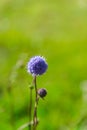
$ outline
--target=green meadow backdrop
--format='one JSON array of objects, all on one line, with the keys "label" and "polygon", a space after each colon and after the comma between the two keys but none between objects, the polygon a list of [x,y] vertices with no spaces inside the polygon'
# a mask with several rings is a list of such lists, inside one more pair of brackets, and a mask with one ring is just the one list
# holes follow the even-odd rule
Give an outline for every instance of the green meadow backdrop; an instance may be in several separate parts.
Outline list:
[{"label": "green meadow backdrop", "polygon": [[[0,130],[18,130],[19,127],[27,122],[29,118],[28,116],[29,96],[29,85],[32,80],[32,76],[27,73],[27,63],[31,57],[37,55],[44,56],[48,63],[48,68],[47,72],[43,75],[37,77],[37,84],[38,88],[42,87],[47,89],[48,93],[44,101],[40,99],[38,106],[38,115],[40,122],[36,130],[87,130],[87,1],[85,0],[31,0],[0,0]],[[13,110],[13,120],[11,120],[11,113]],[[12,90],[9,94],[9,86],[11,86]],[[25,130],[29,130],[26,127]],[[13,122],[13,127],[11,126]],[[34,92],[33,95],[34,98]]]}]

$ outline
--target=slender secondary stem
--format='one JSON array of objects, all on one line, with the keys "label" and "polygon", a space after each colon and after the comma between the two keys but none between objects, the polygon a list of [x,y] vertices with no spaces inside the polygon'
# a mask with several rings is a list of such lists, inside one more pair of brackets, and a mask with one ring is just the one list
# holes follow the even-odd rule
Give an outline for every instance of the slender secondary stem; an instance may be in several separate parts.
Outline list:
[{"label": "slender secondary stem", "polygon": [[37,88],[36,80],[36,76],[34,76],[34,80],[35,90],[35,95],[36,93],[35,98],[35,102],[34,111],[33,122],[34,122],[33,126],[33,130],[36,130],[37,124],[38,123],[37,120],[37,109],[38,101]]},{"label": "slender secondary stem", "polygon": [[[23,130],[29,126],[30,126],[34,125],[33,121],[26,123],[19,127],[17,130]],[[39,122],[38,118],[37,120],[37,124]]]},{"label": "slender secondary stem", "polygon": [[[32,87],[30,87],[30,99],[29,112],[29,122],[31,122],[32,114],[31,115],[32,111]],[[31,130],[31,125],[29,125],[29,130]]]}]

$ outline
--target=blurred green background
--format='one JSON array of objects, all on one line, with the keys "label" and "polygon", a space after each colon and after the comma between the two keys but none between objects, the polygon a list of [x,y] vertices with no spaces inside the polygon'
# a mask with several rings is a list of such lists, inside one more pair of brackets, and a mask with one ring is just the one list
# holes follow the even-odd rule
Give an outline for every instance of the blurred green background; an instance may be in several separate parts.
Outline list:
[{"label": "blurred green background", "polygon": [[[39,101],[38,110],[38,115],[40,122],[37,129],[40,130],[87,130],[87,0],[41,0],[6,0],[0,0],[0,130],[13,130],[10,119],[11,117],[11,109],[13,109],[14,123],[14,130],[18,130],[19,127],[28,121],[29,88],[29,84],[30,84],[32,80],[32,76],[27,73],[27,63],[31,57],[36,55],[40,55],[45,57],[48,63],[48,71],[43,76],[39,76],[37,79],[38,88],[42,87],[47,89],[48,94],[44,101],[42,100]],[[8,90],[9,84],[12,88],[12,92],[10,95]],[[27,130],[28,128],[24,129]]]}]

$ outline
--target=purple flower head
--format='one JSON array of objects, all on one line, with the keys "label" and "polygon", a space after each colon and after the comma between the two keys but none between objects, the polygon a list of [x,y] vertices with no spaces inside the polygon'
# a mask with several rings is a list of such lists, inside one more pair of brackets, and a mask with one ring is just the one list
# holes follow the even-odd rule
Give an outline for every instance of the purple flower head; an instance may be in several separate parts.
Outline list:
[{"label": "purple flower head", "polygon": [[44,58],[40,56],[35,56],[33,57],[32,57],[28,63],[28,72],[32,74],[33,75],[41,75],[46,72],[46,71],[48,67],[47,62],[46,64],[45,58]]}]

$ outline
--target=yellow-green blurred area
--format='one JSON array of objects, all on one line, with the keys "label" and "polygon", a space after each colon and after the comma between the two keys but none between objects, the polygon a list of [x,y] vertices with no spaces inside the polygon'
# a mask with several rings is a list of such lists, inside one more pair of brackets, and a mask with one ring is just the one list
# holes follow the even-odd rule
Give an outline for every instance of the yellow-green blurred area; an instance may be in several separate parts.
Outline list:
[{"label": "yellow-green blurred area", "polygon": [[[38,88],[47,88],[48,94],[44,100],[40,99],[38,106],[38,117],[40,121],[38,125],[37,130],[87,130],[87,0],[25,0],[0,0],[0,130],[13,130],[12,126],[11,115],[11,110],[13,107],[14,126],[14,130],[18,130],[19,127],[26,123],[29,119],[28,115],[29,97],[29,85],[32,81],[32,76],[27,73],[27,63],[31,57],[36,55],[40,55],[45,57],[48,63],[48,68],[47,72],[43,75],[37,77],[37,84]],[[12,86],[12,91],[9,96],[8,86]],[[33,102],[34,100],[34,93],[33,91]],[[29,130],[26,127],[25,130]]]}]

